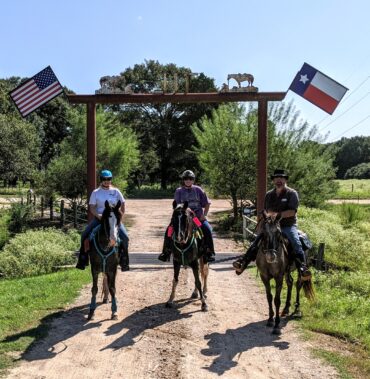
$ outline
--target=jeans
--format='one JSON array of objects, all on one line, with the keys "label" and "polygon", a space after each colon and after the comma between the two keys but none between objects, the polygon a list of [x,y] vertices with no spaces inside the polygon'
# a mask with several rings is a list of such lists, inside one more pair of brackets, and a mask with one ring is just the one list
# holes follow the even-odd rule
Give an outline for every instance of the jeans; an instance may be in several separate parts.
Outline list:
[{"label": "jeans", "polygon": [[[86,227],[82,233],[81,236],[81,247],[82,245],[84,240],[88,237],[91,232],[96,226],[100,224],[100,221],[96,218],[94,218]],[[121,223],[118,230],[119,237],[124,248],[128,251],[128,247],[129,239],[127,231],[123,224],[124,223]]]},{"label": "jeans", "polygon": [[282,232],[288,239],[291,244],[296,255],[302,262],[305,262],[305,257],[301,242],[300,241],[298,233],[298,230],[296,225],[291,225],[293,226],[286,226],[281,228]]}]

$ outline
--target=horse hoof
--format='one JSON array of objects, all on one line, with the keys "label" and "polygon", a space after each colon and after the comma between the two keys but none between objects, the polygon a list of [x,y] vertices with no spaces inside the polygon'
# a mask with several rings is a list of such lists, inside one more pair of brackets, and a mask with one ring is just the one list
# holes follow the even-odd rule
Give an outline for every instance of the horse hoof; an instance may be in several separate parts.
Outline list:
[{"label": "horse hoof", "polygon": [[208,310],[208,305],[204,303],[204,305],[203,303],[201,309],[203,312],[207,312]]},{"label": "horse hoof", "polygon": [[301,311],[297,311],[298,312],[294,312],[292,315],[293,318],[297,319],[301,319],[302,317],[302,313]]},{"label": "horse hoof", "polygon": [[114,312],[111,316],[111,320],[117,320],[118,319],[118,315],[115,313]]},{"label": "horse hoof", "polygon": [[281,335],[281,329],[277,327],[274,327],[273,331],[272,332],[273,335]]},{"label": "horse hoof", "polygon": [[197,292],[193,292],[191,296],[191,299],[198,299],[198,293]]},{"label": "horse hoof", "polygon": [[104,298],[103,300],[103,304],[108,304],[109,301],[108,298]]},{"label": "horse hoof", "polygon": [[167,302],[165,306],[167,307],[165,308],[173,308],[174,306],[173,302]]},{"label": "horse hoof", "polygon": [[281,314],[281,317],[287,317],[289,314],[289,310],[286,310],[284,309]]},{"label": "horse hoof", "polygon": [[268,327],[273,327],[274,324],[273,321],[268,320],[267,324],[265,325]]},{"label": "horse hoof", "polygon": [[89,320],[89,321],[94,319],[94,312],[89,312],[88,317],[87,315],[87,320]]}]

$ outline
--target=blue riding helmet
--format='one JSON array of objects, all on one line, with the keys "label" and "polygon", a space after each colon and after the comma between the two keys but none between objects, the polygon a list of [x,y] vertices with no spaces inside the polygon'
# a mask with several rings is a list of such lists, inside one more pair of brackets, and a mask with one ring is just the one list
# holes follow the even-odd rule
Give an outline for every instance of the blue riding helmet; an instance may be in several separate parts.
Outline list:
[{"label": "blue riding helmet", "polygon": [[113,178],[112,172],[108,170],[102,170],[100,173],[100,178],[101,180],[107,178]]}]

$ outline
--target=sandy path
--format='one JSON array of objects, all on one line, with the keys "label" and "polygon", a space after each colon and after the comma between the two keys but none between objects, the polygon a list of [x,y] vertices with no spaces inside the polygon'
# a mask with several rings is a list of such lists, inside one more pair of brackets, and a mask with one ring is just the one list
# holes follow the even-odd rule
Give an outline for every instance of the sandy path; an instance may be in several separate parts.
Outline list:
[{"label": "sandy path", "polygon": [[[285,378],[337,378],[335,371],[310,355],[310,342],[301,341],[292,323],[286,323],[281,336],[273,336],[270,329],[266,328],[267,309],[265,297],[255,280],[247,272],[240,277],[235,275],[229,262],[211,265],[208,297],[209,313],[200,312],[200,301],[189,301],[194,279],[190,270],[182,270],[176,298],[178,302],[175,309],[168,309],[163,306],[169,296],[172,278],[171,265],[161,263],[154,258],[161,249],[163,229],[168,221],[171,200],[128,200],[127,212],[135,216],[135,225],[130,229],[132,258],[131,271],[118,274],[117,282],[119,306],[119,321],[110,321],[110,305],[102,305],[97,308],[95,320],[87,323],[86,317],[90,296],[90,286],[83,289],[79,298],[64,312],[62,317],[54,320],[48,337],[23,356],[21,364],[9,373],[8,378],[77,378],[216,378],[221,376],[225,378]],[[216,251],[234,254],[241,248],[230,240],[215,238]],[[211,207],[213,211],[229,208],[228,201],[216,200]],[[138,264],[141,256],[147,259]]]}]

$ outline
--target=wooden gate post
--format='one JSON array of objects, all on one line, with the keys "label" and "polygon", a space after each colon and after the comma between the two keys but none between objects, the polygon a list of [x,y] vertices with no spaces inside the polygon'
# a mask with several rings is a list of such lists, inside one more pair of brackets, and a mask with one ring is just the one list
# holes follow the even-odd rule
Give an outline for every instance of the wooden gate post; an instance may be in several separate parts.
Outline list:
[{"label": "wooden gate post", "polygon": [[260,213],[264,208],[264,200],[266,192],[267,186],[267,142],[268,144],[267,137],[268,133],[267,128],[267,101],[264,99],[258,101],[258,135],[257,158],[257,218],[259,218]]},{"label": "wooden gate post", "polygon": [[[89,201],[90,196],[92,192],[96,187],[96,124],[96,106],[95,102],[89,102],[87,105],[87,200]],[[88,221],[91,221],[93,217],[92,213],[88,211]]]}]

